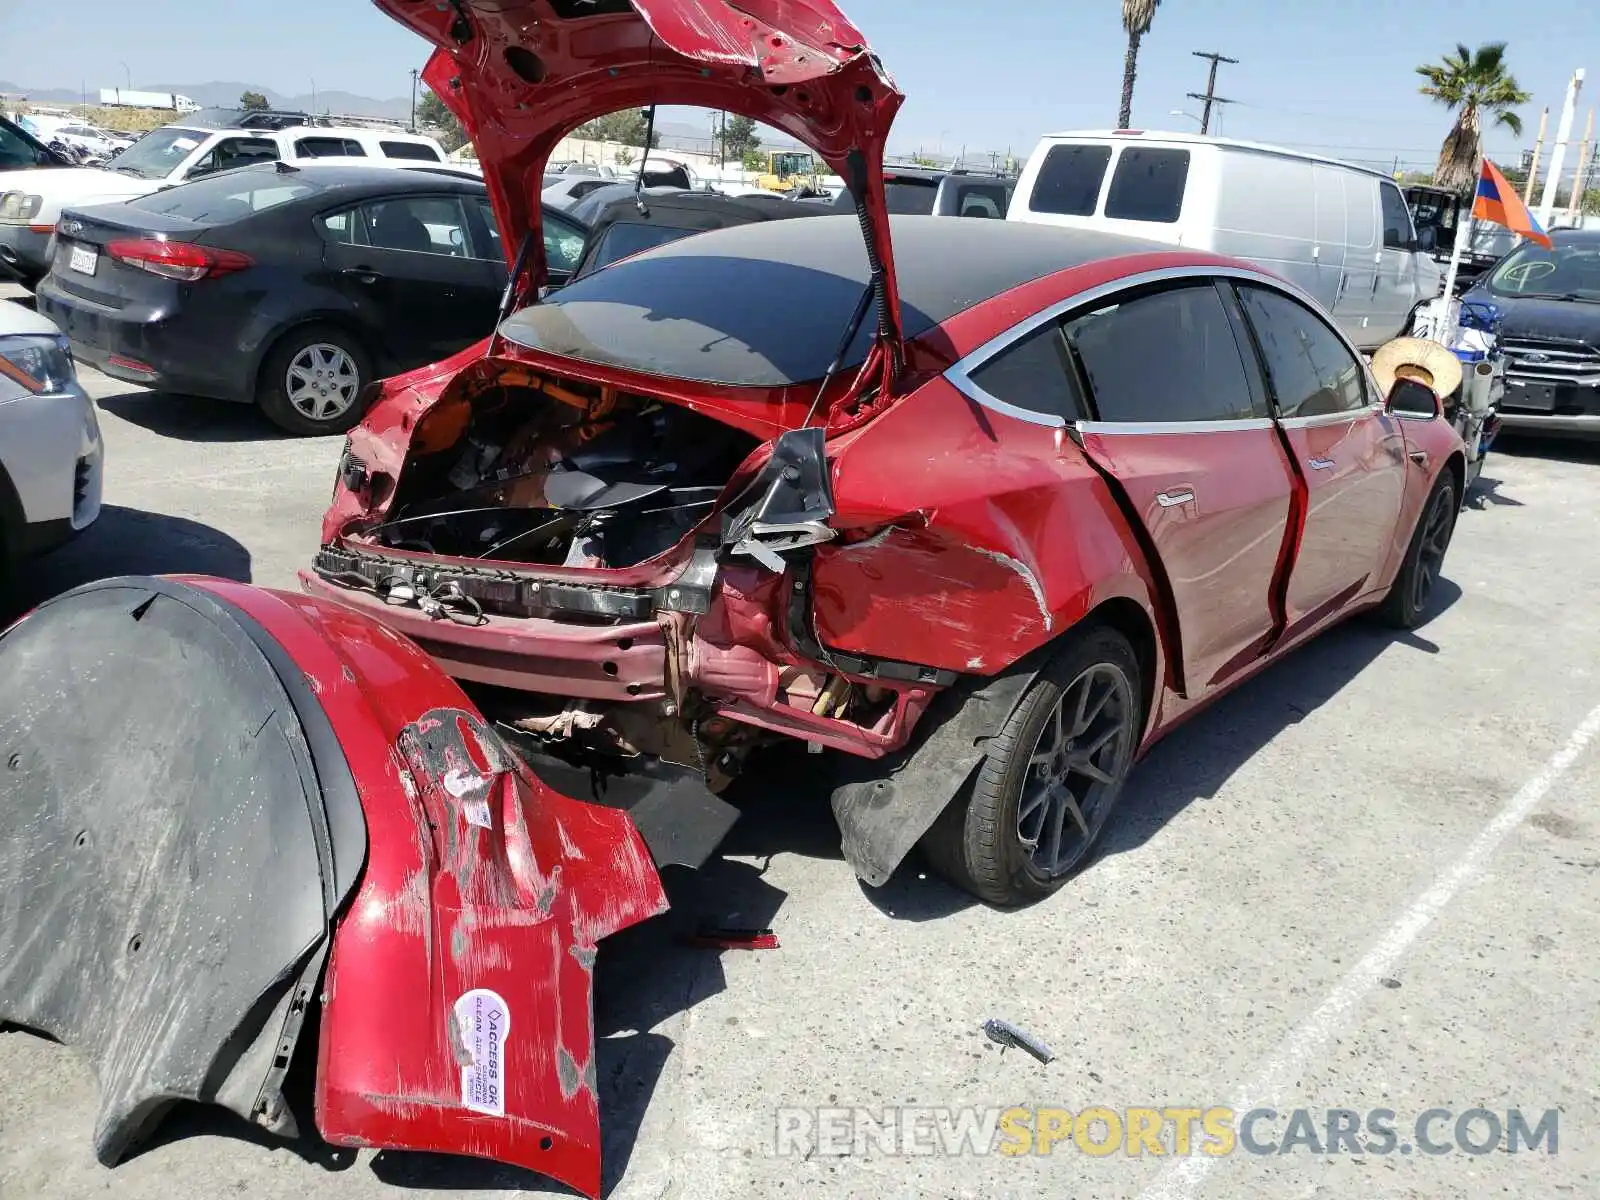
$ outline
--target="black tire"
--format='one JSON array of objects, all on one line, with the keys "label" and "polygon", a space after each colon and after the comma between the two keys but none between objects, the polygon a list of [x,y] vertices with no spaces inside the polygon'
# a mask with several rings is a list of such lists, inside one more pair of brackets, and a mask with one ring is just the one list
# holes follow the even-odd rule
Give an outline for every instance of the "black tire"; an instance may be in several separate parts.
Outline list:
[{"label": "black tire", "polygon": [[[293,434],[308,436],[339,434],[351,429],[363,417],[362,392],[373,377],[372,357],[358,339],[336,326],[317,324],[293,329],[279,340],[264,359],[258,381],[256,400],[263,412],[275,425]],[[297,368],[296,391],[290,392],[291,367]],[[317,416],[317,409],[326,410],[326,416]]]},{"label": "black tire", "polygon": [[[1122,790],[1143,729],[1144,711],[1138,659],[1127,639],[1110,627],[1098,626],[1070,635],[1009,716],[967,788],[950,804],[923,840],[923,852],[938,872],[987,903],[1007,907],[1031,903],[1053,894],[1089,861]],[[1067,725],[1055,725],[1056,714],[1070,703],[1075,727],[1083,715],[1078,702],[1086,699],[1085,707],[1101,704],[1100,713],[1074,736],[1099,745],[1081,753],[1073,737],[1065,737],[1058,756],[1040,748],[1060,737]],[[1104,777],[1103,783],[1067,766],[1068,759],[1084,759]],[[1055,798],[1063,788],[1072,803]],[[1078,827],[1075,832],[1066,825],[1069,814]],[[1075,778],[1083,791],[1067,785]]]},{"label": "black tire", "polygon": [[1379,612],[1380,618],[1390,626],[1405,630],[1416,629],[1425,619],[1452,535],[1459,508],[1456,482],[1453,472],[1446,468],[1440,475],[1422,508],[1402,565]]}]

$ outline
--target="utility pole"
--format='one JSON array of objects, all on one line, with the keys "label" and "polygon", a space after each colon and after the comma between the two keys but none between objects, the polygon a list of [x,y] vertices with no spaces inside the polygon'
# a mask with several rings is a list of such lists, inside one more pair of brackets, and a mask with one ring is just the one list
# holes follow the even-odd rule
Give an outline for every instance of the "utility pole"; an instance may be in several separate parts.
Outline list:
[{"label": "utility pole", "polygon": [[1562,111],[1539,209],[1538,218],[1541,226],[1549,228],[1555,203],[1556,192],[1563,169],[1567,145],[1571,135],[1577,101],[1585,76],[1585,71],[1579,67],[1570,81]]},{"label": "utility pole", "polygon": [[1210,129],[1210,120],[1213,104],[1225,104],[1233,102],[1215,95],[1215,89],[1218,67],[1221,62],[1236,65],[1240,61],[1214,52],[1205,52],[1195,51],[1192,55],[1210,60],[1207,89],[1205,94],[1187,93],[1188,97],[1202,101],[1201,128],[1202,135],[1208,134]]},{"label": "utility pole", "polygon": [[1578,161],[1568,205],[1567,216],[1569,223],[1577,224],[1581,213],[1582,199],[1585,188],[1590,161],[1590,155],[1594,145],[1595,111],[1592,107],[1588,114],[1584,139],[1580,145]]},{"label": "utility pole", "polygon": [[412,80],[411,101],[411,109],[410,132],[417,133],[417,88],[419,76],[419,70],[414,68],[410,72]]},{"label": "utility pole", "polygon": [[1531,205],[1534,185],[1537,176],[1549,119],[1549,109],[1547,105],[1542,111],[1536,140],[1522,198],[1525,205]]}]

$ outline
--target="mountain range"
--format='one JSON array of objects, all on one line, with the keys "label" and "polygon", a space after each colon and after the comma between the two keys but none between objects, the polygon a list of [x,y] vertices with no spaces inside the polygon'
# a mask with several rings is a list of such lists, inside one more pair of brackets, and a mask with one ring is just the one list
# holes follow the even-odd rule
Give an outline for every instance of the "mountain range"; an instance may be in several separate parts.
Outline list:
[{"label": "mountain range", "polygon": [[[273,108],[303,112],[408,120],[411,112],[410,96],[380,99],[335,89],[292,95],[240,81],[214,81],[202,83],[140,83],[131,90],[171,93],[187,96],[203,107],[237,107],[240,96],[247,91],[261,92]],[[709,117],[701,122],[662,120],[656,125],[662,148],[707,150],[710,139]],[[28,88],[0,79],[0,93],[24,96],[36,103],[82,103],[84,93],[74,88]],[[763,143],[779,149],[796,145],[792,139],[773,130],[764,130]],[[88,102],[97,102],[100,84],[89,88]],[[112,82],[103,86],[119,86]]]}]

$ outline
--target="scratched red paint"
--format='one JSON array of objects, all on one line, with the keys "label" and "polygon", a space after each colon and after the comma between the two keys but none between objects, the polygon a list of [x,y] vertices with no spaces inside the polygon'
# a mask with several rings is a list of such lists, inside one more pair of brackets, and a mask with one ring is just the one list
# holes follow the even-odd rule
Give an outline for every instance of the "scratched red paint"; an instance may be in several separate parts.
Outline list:
[{"label": "scratched red paint", "polygon": [[[453,713],[491,753],[493,737],[466,696],[420,651],[349,608],[216,580],[191,580],[243,609],[275,638],[303,670],[323,683],[319,696],[360,787],[370,850],[357,892],[336,931],[328,970],[317,1063],[316,1116],[320,1133],[334,1143],[473,1153],[527,1166],[595,1196],[600,1182],[598,1107],[593,1089],[563,1080],[563,1061],[584,1080],[593,1073],[592,954],[604,936],[665,910],[666,900],[646,849],[624,814],[567,799],[549,791],[510,758],[491,789],[490,828],[472,826],[437,772],[396,771],[395,746],[446,723],[425,713]],[[448,1014],[456,998],[477,987],[496,991],[512,1010],[504,1119],[464,1109]]]}]

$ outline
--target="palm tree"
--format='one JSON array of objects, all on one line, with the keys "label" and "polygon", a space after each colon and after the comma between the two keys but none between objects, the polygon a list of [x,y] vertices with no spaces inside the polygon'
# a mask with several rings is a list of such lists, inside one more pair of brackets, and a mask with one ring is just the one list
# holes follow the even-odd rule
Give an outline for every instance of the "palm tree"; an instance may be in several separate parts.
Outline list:
[{"label": "palm tree", "polygon": [[1507,72],[1504,61],[1505,43],[1487,43],[1473,52],[1461,44],[1438,65],[1417,66],[1416,72],[1427,80],[1420,92],[1457,111],[1455,123],[1443,143],[1434,176],[1435,186],[1464,193],[1476,185],[1480,167],[1484,113],[1491,115],[1495,124],[1502,125],[1520,136],[1523,126],[1514,108],[1531,100],[1531,94],[1521,90],[1515,78]]},{"label": "palm tree", "polygon": [[1128,36],[1118,128],[1128,128],[1131,120],[1131,110],[1139,49],[1142,38],[1149,30],[1161,0],[1122,0],[1122,22]]}]

